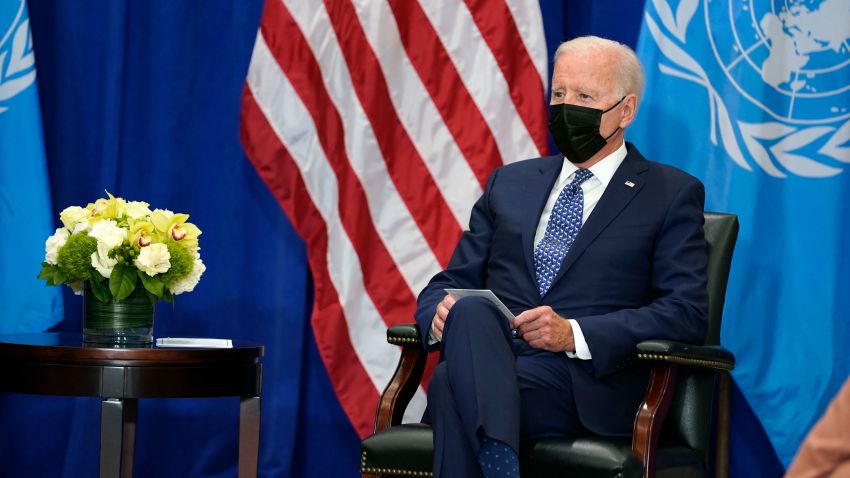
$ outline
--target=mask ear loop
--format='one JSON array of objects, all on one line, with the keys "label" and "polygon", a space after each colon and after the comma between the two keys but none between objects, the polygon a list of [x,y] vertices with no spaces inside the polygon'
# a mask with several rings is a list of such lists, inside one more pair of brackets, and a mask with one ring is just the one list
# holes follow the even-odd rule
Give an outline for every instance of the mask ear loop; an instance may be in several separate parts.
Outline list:
[{"label": "mask ear loop", "polygon": [[604,138],[604,139],[606,142],[620,129],[619,125],[611,134]]},{"label": "mask ear loop", "polygon": [[616,107],[625,99],[626,95],[624,95],[613,105],[607,109],[602,112],[602,114],[604,114],[610,111]]},{"label": "mask ear loop", "polygon": [[[609,108],[603,111],[602,114],[604,114],[610,111],[616,107],[625,99],[626,95],[622,96],[620,100]],[[620,129],[619,125],[611,134],[603,139],[607,142],[616,132],[620,130]]]}]

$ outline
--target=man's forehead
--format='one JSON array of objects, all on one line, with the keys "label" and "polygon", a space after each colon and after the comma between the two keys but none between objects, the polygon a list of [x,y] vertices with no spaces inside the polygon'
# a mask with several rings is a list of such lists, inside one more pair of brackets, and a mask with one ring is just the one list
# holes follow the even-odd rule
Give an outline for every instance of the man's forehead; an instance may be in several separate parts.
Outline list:
[{"label": "man's forehead", "polygon": [[566,52],[558,57],[553,70],[553,86],[564,81],[583,83],[591,83],[587,87],[604,88],[612,84],[616,74],[616,62],[611,52],[603,51],[599,52]]}]

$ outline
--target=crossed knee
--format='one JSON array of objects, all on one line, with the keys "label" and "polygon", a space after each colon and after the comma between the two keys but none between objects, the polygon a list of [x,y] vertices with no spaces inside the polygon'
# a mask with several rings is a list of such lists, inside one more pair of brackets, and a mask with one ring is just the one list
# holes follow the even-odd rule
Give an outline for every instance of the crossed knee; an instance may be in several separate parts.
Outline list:
[{"label": "crossed knee", "polygon": [[452,307],[447,318],[446,325],[447,328],[456,328],[457,326],[474,327],[488,326],[494,324],[498,326],[502,325],[500,321],[505,321],[507,320],[497,308],[486,298],[473,296],[459,299]]}]

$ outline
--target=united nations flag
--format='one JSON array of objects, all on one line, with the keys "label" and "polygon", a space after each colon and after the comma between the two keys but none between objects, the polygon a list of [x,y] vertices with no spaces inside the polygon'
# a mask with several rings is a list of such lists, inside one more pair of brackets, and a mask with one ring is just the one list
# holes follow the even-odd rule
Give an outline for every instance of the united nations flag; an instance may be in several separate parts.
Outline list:
[{"label": "united nations flag", "polygon": [[850,200],[850,6],[848,0],[647,0],[638,51],[647,73],[647,87],[636,122],[629,131],[630,138],[652,159],[682,167],[706,183],[707,209],[738,213],[742,227],[733,265],[721,339],[739,358],[734,378],[782,463],[787,466],[804,436],[850,371],[850,293],[848,204]]},{"label": "united nations flag", "polygon": [[44,255],[44,241],[52,232],[52,218],[42,137],[41,122],[35,79],[36,75],[33,50],[26,5],[24,1],[2,1],[0,5],[0,229],[5,246],[0,247],[0,333],[43,331],[63,318],[63,311],[60,292],[54,288],[47,288],[37,277]]}]

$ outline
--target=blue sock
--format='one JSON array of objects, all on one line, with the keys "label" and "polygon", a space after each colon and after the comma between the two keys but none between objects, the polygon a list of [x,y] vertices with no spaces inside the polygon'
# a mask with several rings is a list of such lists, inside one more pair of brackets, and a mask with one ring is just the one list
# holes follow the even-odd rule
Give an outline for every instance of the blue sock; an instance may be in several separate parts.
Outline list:
[{"label": "blue sock", "polygon": [[482,441],[479,453],[478,460],[485,478],[519,478],[519,473],[518,456],[514,450],[504,442],[485,436]]}]

